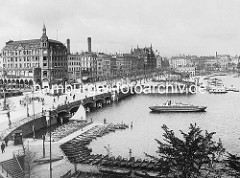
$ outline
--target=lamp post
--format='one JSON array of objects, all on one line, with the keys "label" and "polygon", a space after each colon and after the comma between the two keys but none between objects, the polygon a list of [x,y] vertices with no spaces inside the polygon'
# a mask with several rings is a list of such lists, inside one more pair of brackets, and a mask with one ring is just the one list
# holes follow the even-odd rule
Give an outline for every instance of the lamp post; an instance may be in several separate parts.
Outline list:
[{"label": "lamp post", "polygon": [[52,154],[51,141],[52,141],[51,138],[51,122],[52,114],[52,110],[50,109],[47,113],[46,120],[47,118],[47,124],[49,120],[49,127],[50,141],[50,178],[52,178]]},{"label": "lamp post", "polygon": [[3,75],[2,73],[3,77],[3,87],[4,99],[3,106],[3,110],[7,110],[8,108],[6,102],[6,87],[5,78],[7,74],[7,70],[6,72],[5,68],[3,68]]}]

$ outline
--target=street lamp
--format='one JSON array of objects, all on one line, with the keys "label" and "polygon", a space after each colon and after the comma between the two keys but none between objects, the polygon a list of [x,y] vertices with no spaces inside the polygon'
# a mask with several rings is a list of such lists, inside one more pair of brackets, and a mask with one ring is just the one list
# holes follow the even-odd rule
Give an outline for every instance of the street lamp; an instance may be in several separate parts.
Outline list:
[{"label": "street lamp", "polygon": [[[53,117],[53,113],[51,112],[53,112],[51,108],[47,113],[46,118],[47,124],[49,121],[49,127],[50,141],[50,178],[52,178],[52,154],[51,141],[52,141],[51,138],[52,140],[51,135],[51,118]],[[45,151],[44,152],[45,154]]]},{"label": "street lamp", "polygon": [[3,89],[4,97],[3,110],[7,110],[10,108],[7,107],[6,100],[6,87],[5,78],[7,74],[7,70],[6,72],[5,68],[3,68],[3,75],[2,73],[3,77]]}]

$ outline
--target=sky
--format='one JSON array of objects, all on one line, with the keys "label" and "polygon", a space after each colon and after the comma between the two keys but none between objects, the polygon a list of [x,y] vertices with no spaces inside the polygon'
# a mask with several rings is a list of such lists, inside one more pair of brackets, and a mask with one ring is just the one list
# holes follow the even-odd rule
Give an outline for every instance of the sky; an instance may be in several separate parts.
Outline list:
[{"label": "sky", "polygon": [[150,46],[152,44],[154,50],[158,51],[161,56],[174,56],[179,54],[192,55],[214,55],[216,51],[220,54],[240,55],[240,1],[238,0],[0,0],[0,48],[3,48],[9,39],[13,40],[36,39],[41,37],[43,23],[45,23],[47,30],[47,36],[51,39],[56,39],[65,44],[68,37],[71,42],[71,52],[76,52],[87,51],[87,37],[92,37],[92,50],[96,52],[115,53],[125,53],[130,52],[131,48]]}]

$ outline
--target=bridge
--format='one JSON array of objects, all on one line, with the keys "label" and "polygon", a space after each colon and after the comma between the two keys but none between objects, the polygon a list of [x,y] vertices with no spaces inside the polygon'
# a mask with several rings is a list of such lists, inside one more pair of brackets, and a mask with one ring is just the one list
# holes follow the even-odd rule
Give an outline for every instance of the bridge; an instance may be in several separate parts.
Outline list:
[{"label": "bridge", "polygon": [[[127,93],[119,91],[104,93],[78,100],[72,102],[68,102],[57,106],[57,107],[52,109],[52,112],[54,116],[55,117],[51,117],[51,121],[53,125],[57,123],[61,124],[68,121],[69,117],[66,116],[72,115],[76,112],[81,104],[90,111],[95,109],[99,107],[103,107],[104,105],[112,102],[113,101],[117,101],[123,98],[133,94],[135,94],[130,92],[127,92]],[[12,138],[11,133],[16,130],[22,130],[23,132],[23,136],[25,136],[33,132],[33,127],[35,131],[36,131],[43,128],[48,126],[48,124],[46,118],[47,111],[43,111],[43,112],[36,114],[12,123],[9,128],[6,129],[0,132],[0,140],[2,140],[7,137]],[[62,117],[63,121],[62,123],[61,119]]]}]

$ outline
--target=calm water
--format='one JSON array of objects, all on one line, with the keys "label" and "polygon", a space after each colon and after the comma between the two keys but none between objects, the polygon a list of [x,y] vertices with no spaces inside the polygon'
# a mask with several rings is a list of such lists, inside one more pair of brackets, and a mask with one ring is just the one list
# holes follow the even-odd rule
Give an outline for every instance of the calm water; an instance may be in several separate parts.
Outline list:
[{"label": "calm water", "polygon": [[[226,94],[210,94],[206,92],[205,94],[198,93],[194,95],[161,95],[157,94],[139,95],[132,96],[119,102],[98,110],[89,114],[87,118],[91,118],[95,121],[102,122],[105,117],[108,122],[115,123],[123,122],[129,124],[133,123],[133,128],[128,130],[118,131],[109,134],[103,137],[93,141],[90,145],[94,153],[99,153],[106,154],[107,152],[104,146],[110,145],[112,155],[116,156],[120,155],[127,158],[129,155],[129,149],[132,149],[132,156],[139,158],[144,158],[144,152],[154,155],[156,155],[157,145],[155,139],[163,140],[161,127],[164,123],[171,129],[175,131],[176,135],[180,135],[179,130],[187,131],[190,123],[196,123],[204,130],[208,130],[209,132],[216,131],[214,138],[215,139],[221,138],[224,146],[229,152],[236,153],[240,153],[240,93],[229,92]],[[151,113],[148,107],[155,104],[161,104],[168,99],[170,99],[185,103],[191,103],[197,105],[206,105],[207,107],[206,112],[198,113]],[[240,90],[240,78],[233,78],[231,75],[226,77],[220,77],[223,81],[224,85],[228,87],[233,85]]]}]

